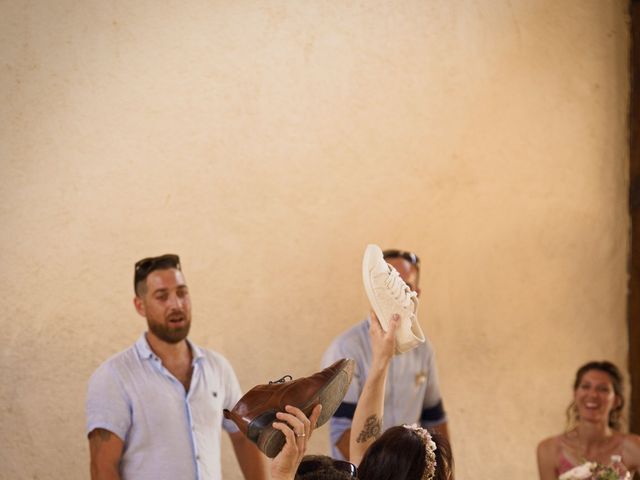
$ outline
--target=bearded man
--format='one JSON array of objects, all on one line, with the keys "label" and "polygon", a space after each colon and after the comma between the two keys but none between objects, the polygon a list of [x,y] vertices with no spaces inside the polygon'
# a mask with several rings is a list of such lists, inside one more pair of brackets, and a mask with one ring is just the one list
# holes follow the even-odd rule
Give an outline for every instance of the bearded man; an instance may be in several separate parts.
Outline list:
[{"label": "bearded man", "polygon": [[92,480],[114,479],[123,480],[221,480],[220,449],[221,429],[229,434],[237,459],[246,478],[265,479],[266,471],[264,457],[231,421],[223,419],[223,408],[232,409],[242,395],[237,378],[229,362],[218,353],[198,347],[187,339],[191,323],[191,300],[178,255],[169,254],[142,259],[135,264],[134,277],[135,296],[133,302],[137,313],[146,318],[148,328],[133,346],[111,357],[96,370],[89,381],[86,409]]}]

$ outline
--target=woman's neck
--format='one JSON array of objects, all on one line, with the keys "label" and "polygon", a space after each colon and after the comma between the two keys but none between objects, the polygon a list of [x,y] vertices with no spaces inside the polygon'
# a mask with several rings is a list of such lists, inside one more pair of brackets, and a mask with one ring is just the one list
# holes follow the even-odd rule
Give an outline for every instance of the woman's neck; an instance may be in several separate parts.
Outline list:
[{"label": "woman's neck", "polygon": [[601,444],[612,438],[613,432],[607,423],[597,422],[598,423],[581,421],[577,426],[575,430],[579,443],[585,446],[589,446]]},{"label": "woman's neck", "polygon": [[596,461],[602,463],[608,463],[611,454],[616,449],[615,432],[606,424],[585,422],[581,421],[573,432],[573,437],[574,453],[579,459],[583,460]]}]

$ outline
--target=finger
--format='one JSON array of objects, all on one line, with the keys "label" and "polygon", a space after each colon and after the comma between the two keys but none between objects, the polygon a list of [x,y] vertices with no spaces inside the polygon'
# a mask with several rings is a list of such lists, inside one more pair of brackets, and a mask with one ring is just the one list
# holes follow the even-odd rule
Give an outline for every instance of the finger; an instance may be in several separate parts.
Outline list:
[{"label": "finger", "polygon": [[304,433],[308,441],[310,437],[317,424],[318,418],[322,409],[322,404],[316,404],[313,409],[310,417],[307,417],[303,411],[295,407],[288,405],[284,408],[289,412],[293,414],[303,423],[304,427]]},{"label": "finger", "polygon": [[295,416],[298,420],[302,422],[304,428],[303,431],[304,433],[309,434],[311,423],[310,419],[306,416],[304,412],[298,408],[290,405],[285,406],[285,410],[289,413]]},{"label": "finger", "polygon": [[379,333],[384,332],[379,320],[374,311],[372,310],[370,314],[370,328],[372,332]]},{"label": "finger", "polygon": [[288,413],[284,412],[277,412],[276,415],[277,419],[286,422],[298,437],[302,434],[305,434],[305,429],[304,422],[297,417],[293,414]]},{"label": "finger", "polygon": [[318,404],[313,410],[309,419],[310,421],[310,425],[309,436],[310,436],[317,425],[318,419],[322,410],[322,405]]},{"label": "finger", "polygon": [[286,424],[281,422],[273,422],[272,424],[273,428],[279,430],[284,434],[285,438],[285,442],[288,446],[296,451],[298,448],[296,442],[296,437],[293,430]]}]

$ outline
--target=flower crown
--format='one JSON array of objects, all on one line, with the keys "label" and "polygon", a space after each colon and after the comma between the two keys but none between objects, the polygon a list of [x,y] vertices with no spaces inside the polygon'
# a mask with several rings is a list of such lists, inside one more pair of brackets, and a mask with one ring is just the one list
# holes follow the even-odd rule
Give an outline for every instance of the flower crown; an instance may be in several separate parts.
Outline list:
[{"label": "flower crown", "polygon": [[419,436],[425,446],[426,454],[425,469],[421,480],[433,480],[435,477],[435,470],[437,465],[435,453],[437,447],[430,433],[425,429],[415,424],[409,425],[405,423],[404,428],[412,431]]}]

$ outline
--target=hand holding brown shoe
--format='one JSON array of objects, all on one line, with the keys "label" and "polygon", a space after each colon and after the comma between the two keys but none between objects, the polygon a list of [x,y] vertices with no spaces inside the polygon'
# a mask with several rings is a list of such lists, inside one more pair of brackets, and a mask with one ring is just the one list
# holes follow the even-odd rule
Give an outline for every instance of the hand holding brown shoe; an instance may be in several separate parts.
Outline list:
[{"label": "hand holding brown shoe", "polygon": [[350,359],[341,359],[325,369],[311,376],[287,381],[285,377],[275,382],[256,386],[247,392],[237,403],[232,410],[224,410],[225,418],[233,420],[242,432],[266,455],[271,458],[275,457],[285,445],[286,438],[281,429],[273,427],[273,422],[276,421],[278,412],[286,412],[285,407],[290,406],[300,409],[305,416],[310,416],[315,406],[319,404],[323,406],[316,423],[316,427],[323,425],[333,414],[345,396],[352,378],[355,362]]},{"label": "hand holding brown shoe", "polygon": [[271,464],[271,480],[293,480],[298,467],[305,454],[307,446],[313,431],[316,426],[322,407],[321,405],[316,405],[308,419],[301,410],[295,407],[289,406],[285,406],[285,412],[278,412],[276,415],[278,421],[274,422],[272,426],[283,434],[286,440],[283,448],[276,456]]}]

